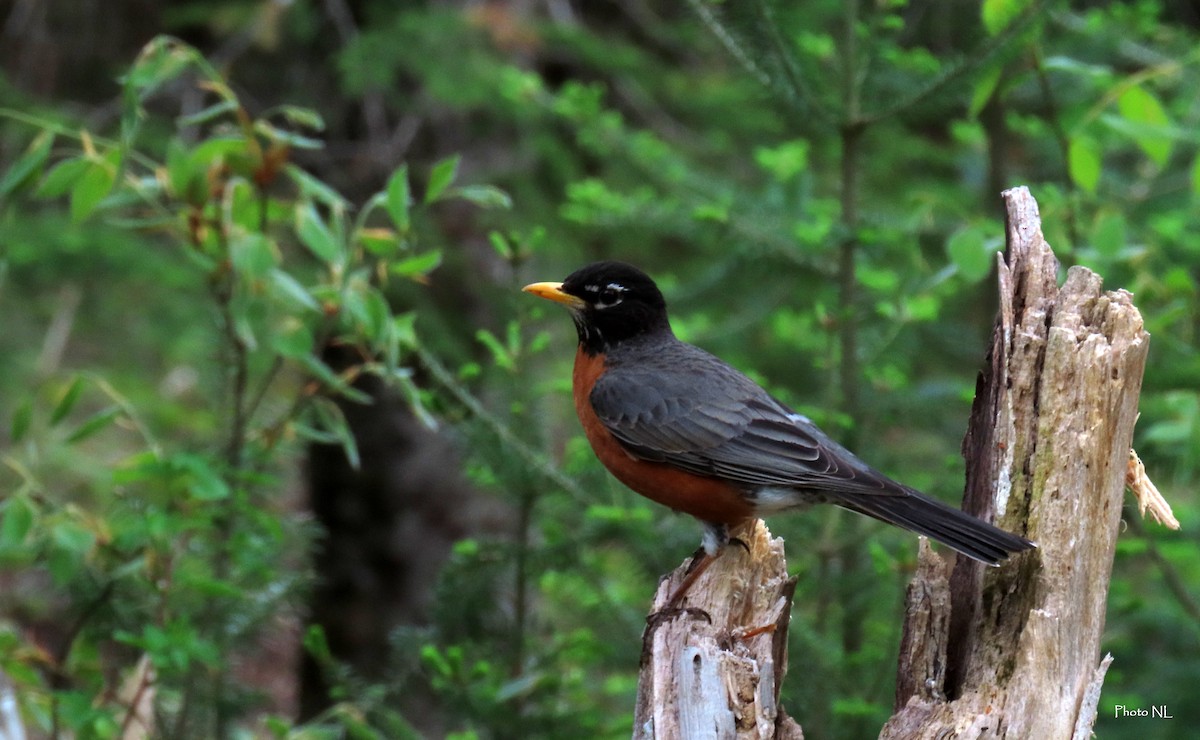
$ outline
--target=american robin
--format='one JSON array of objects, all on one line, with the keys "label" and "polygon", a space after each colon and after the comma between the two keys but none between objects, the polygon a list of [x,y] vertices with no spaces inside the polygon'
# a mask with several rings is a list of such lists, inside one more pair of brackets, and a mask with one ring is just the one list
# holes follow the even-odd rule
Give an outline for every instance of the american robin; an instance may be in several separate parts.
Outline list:
[{"label": "american robin", "polygon": [[697,518],[705,526],[702,547],[709,564],[730,541],[730,529],[745,520],[827,502],[932,538],[975,560],[994,565],[1011,554],[1034,547],[1033,543],[929,497],[878,472],[822,432],[810,419],[787,408],[745,375],[709,353],[674,337],[664,299],[651,277],[626,263],[607,261],[584,266],[560,283],[544,282],[525,286],[524,291],[567,306],[575,323],[579,341],[573,372],[573,401],[587,438],[601,462],[623,483],[645,497]]}]

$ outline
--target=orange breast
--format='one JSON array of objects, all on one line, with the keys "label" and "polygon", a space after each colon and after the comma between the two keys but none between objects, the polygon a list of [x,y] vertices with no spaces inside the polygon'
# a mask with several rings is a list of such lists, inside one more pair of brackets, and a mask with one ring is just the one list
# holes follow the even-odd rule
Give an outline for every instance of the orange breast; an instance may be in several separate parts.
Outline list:
[{"label": "orange breast", "polygon": [[573,377],[573,393],[576,410],[586,435],[598,458],[614,476],[634,491],[656,502],[711,523],[734,525],[753,517],[752,508],[735,486],[719,479],[695,475],[665,464],[640,460],[631,455],[607,429],[596,415],[590,402],[592,388],[604,370],[604,356],[589,355],[580,348],[576,355]]}]

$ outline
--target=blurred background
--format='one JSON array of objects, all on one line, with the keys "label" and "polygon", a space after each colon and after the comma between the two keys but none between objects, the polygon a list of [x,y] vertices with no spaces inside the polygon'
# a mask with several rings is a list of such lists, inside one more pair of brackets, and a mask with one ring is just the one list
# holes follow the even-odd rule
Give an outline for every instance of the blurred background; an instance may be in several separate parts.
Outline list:
[{"label": "blurred background", "polygon": [[[7,0],[0,7],[0,694],[14,696],[31,737],[628,737],[644,619],[657,578],[693,553],[697,524],[642,500],[606,476],[581,437],[568,394],[575,333],[565,314],[518,291],[602,257],[634,261],[660,281],[678,334],[744,369],[877,467],[948,502],[961,500],[964,465],[959,450],[995,310],[994,259],[1004,240],[999,191],[1024,183],[1039,201],[1046,235],[1064,265],[1083,264],[1134,295],[1152,338],[1135,445],[1184,527],[1173,533],[1127,509],[1114,569],[1104,650],[1116,656],[1102,694],[1097,734],[1106,738],[1191,737],[1200,720],[1200,567],[1196,483],[1200,453],[1200,295],[1200,12],[1182,0],[1122,2],[792,2],[253,0]],[[813,738],[869,738],[890,715],[904,588],[915,564],[915,538],[834,510],[772,519],[798,580],[783,704]],[[1174,720],[1116,719],[1115,706],[1167,706]]]}]

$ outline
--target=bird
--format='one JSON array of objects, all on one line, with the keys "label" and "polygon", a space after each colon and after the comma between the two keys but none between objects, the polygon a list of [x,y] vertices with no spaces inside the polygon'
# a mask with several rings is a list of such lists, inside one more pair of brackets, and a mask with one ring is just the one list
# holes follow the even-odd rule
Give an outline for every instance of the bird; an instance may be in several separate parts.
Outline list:
[{"label": "bird", "polygon": [[621,261],[601,261],[581,267],[560,282],[536,282],[522,290],[568,308],[578,336],[572,381],[574,405],[585,435],[599,460],[619,481],[646,498],[697,519],[703,526],[701,545],[688,577],[669,601],[677,603],[688,586],[731,543],[731,530],[745,521],[820,504],[831,504],[931,538],[974,560],[994,566],[1011,555],[1037,546],[1030,540],[999,528],[896,481],[868,465],[821,430],[813,421],[777,400],[749,377],[705,350],[676,338],[671,326],[664,296],[654,281],[641,269]]}]

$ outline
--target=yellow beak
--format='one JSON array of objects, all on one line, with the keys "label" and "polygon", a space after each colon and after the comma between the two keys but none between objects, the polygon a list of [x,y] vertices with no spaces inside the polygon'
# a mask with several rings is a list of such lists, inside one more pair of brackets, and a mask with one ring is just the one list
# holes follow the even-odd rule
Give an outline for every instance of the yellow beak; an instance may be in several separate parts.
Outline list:
[{"label": "yellow beak", "polygon": [[525,286],[522,290],[533,295],[562,304],[573,310],[582,310],[588,304],[580,298],[562,291],[562,283],[556,282],[539,282]]}]

